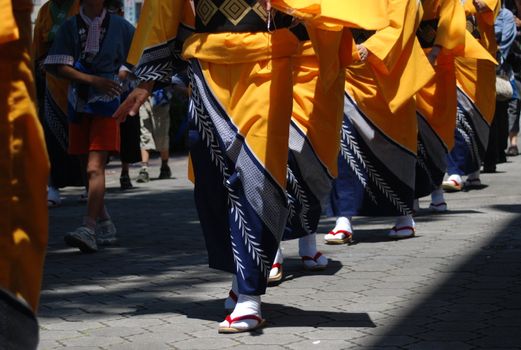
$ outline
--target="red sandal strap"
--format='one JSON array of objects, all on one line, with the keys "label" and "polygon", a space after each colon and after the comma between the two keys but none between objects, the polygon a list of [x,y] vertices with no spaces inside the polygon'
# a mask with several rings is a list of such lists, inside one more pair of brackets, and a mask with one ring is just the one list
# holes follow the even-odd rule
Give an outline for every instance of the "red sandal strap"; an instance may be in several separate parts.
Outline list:
[{"label": "red sandal strap", "polygon": [[315,262],[317,262],[317,261],[322,255],[322,253],[321,252],[317,252],[314,257],[307,256],[303,256],[301,257],[302,261],[307,261],[311,260]]},{"label": "red sandal strap", "polygon": [[343,234],[347,236],[351,236],[352,234],[352,233],[346,230],[340,230],[334,231],[332,230],[328,233],[330,234],[335,236],[335,235],[339,234]]},{"label": "red sandal strap", "polygon": [[260,324],[262,321],[262,319],[256,315],[250,314],[251,315],[246,315],[240,316],[233,318],[231,318],[231,315],[227,315],[225,319],[229,324],[230,328],[231,326],[231,324],[239,321],[248,320],[254,320],[258,322]]},{"label": "red sandal strap", "polygon": [[453,179],[449,180],[454,183],[454,185],[458,186],[458,187],[462,185],[457,181]]},{"label": "red sandal strap", "polygon": [[280,263],[276,263],[272,265],[272,269],[276,268],[280,269],[282,266]]},{"label": "red sandal strap", "polygon": [[239,301],[238,300],[238,296],[236,294],[233,290],[230,290],[229,293],[229,297],[235,302]]}]

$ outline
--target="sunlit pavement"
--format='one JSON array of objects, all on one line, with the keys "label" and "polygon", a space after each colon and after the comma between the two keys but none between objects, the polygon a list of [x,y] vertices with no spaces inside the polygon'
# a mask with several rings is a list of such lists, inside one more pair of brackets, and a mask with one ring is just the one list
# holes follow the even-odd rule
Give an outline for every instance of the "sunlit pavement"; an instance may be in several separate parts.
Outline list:
[{"label": "sunlit pavement", "polygon": [[[108,171],[108,205],[119,232],[120,244],[87,256],[65,246],[62,235],[78,226],[85,206],[77,201],[81,189],[65,189],[63,206],[51,210],[50,242],[40,312],[42,349],[276,349],[521,349],[521,157],[509,159],[514,162],[498,165],[499,173],[481,175],[486,188],[446,195],[450,211],[445,214],[431,214],[424,208],[416,218],[417,237],[400,241],[389,240],[386,235],[393,222],[392,218],[355,218],[355,244],[348,246],[327,246],[322,243],[322,234],[332,228],[333,219],[324,219],[320,225],[319,249],[330,258],[330,268],[323,272],[309,273],[302,270],[295,241],[283,242],[285,278],[281,284],[270,288],[264,299],[263,315],[270,325],[259,332],[235,335],[217,335],[217,322],[224,319],[223,301],[230,287],[230,276],[207,268],[206,252],[193,200],[191,183],[186,178],[187,157],[179,156],[171,160],[175,179],[152,181],[125,192],[119,190],[119,171],[113,163]],[[157,177],[159,171],[157,161],[151,170],[151,177]],[[131,168],[131,175],[135,178],[140,168]],[[427,208],[430,200],[423,199],[420,206]]]}]

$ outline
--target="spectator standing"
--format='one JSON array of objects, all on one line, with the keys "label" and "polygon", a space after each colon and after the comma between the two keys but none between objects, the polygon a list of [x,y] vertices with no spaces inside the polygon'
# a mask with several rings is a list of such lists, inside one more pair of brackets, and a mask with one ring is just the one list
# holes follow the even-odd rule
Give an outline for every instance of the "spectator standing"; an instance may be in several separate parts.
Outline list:
[{"label": "spectator standing", "polygon": [[105,184],[105,168],[109,154],[120,150],[119,122],[111,117],[119,106],[122,84],[118,77],[119,70],[126,61],[134,30],[132,25],[119,16],[107,12],[104,0],[83,0],[80,10],[80,14],[67,20],[58,31],[55,41],[45,62],[46,69],[50,72],[71,81],[73,86],[69,93],[69,103],[74,107],[69,110],[69,153],[81,156],[88,175],[88,195],[87,212],[80,227],[64,236],[65,242],[70,246],[79,248],[83,252],[97,252],[98,244],[113,244],[116,240],[116,229],[104,204]]},{"label": "spectator standing", "polygon": [[160,153],[161,161],[161,167],[158,179],[167,179],[171,177],[171,170],[168,164],[169,158],[169,145],[170,141],[169,137],[170,125],[170,104],[173,94],[172,87],[171,86],[155,90],[150,98],[140,107],[139,116],[141,130],[140,143],[141,151],[142,167],[138,175],[137,183],[145,183],[150,181],[150,177],[148,167],[150,156],[150,151],[155,150]]}]

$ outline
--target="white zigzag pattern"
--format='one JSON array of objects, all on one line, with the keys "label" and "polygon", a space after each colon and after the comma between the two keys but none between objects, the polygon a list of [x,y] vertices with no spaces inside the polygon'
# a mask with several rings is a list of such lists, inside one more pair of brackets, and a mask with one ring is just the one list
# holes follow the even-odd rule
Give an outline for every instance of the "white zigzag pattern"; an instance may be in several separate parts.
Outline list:
[{"label": "white zigzag pattern", "polygon": [[352,153],[359,158],[359,161],[364,165],[364,161],[361,157],[361,153],[355,141],[346,125],[343,122],[341,132],[340,152],[344,159],[355,173],[362,184],[365,190],[368,194],[373,203],[377,204],[376,198],[367,184],[366,180],[361,171],[357,163],[352,154]]},{"label": "white zigzag pattern", "polygon": [[[342,140],[341,145],[345,142],[366,170],[369,177],[378,188],[386,197],[400,212],[406,215],[410,215],[410,209],[405,204],[394,192],[378,173],[373,166],[362,153],[354,137],[348,128],[343,123],[342,128]],[[377,203],[373,193],[368,192],[370,195],[373,202]],[[368,190],[369,189],[364,180],[364,189]],[[355,170],[359,178],[361,177],[357,171]],[[343,146],[340,150],[344,150]]]},{"label": "white zigzag pattern", "polygon": [[434,181],[433,181],[431,172],[428,167],[425,161],[427,158],[427,153],[421,140],[418,140],[417,145],[417,152],[418,150],[417,158],[417,162],[419,165],[425,172],[428,178],[428,180],[434,187]]},{"label": "white zigzag pattern", "polygon": [[295,176],[289,167],[287,169],[288,186],[289,185],[295,195],[295,199],[301,203],[302,207],[302,211],[300,216],[300,220],[303,226],[307,229],[308,233],[311,233],[312,229],[310,227],[307,214],[309,212],[310,208],[309,202],[305,192],[300,185],[297,180]]},{"label": "white zigzag pattern", "polygon": [[172,70],[172,62],[167,62],[165,63],[161,63],[154,65],[144,65],[138,68],[135,73],[141,80],[146,81],[168,81],[170,74]]},{"label": "white zigzag pattern", "polygon": [[[228,202],[230,206],[230,211],[241,233],[244,243],[247,248],[248,252],[264,274],[267,276],[271,267],[271,263],[266,255],[262,250],[259,242],[256,242],[254,237],[248,224],[238,196],[230,185],[229,181],[230,173],[225,163],[223,155],[218,142],[212,131],[212,123],[209,115],[199,94],[204,87],[199,78],[190,70],[191,82],[193,87],[192,98],[194,110],[193,117],[198,129],[210,152],[211,158],[214,163],[220,170],[223,177],[223,183],[228,191]],[[232,248],[238,272],[244,277],[244,266],[240,257],[236,246],[232,241]]]},{"label": "white zigzag pattern", "polygon": [[457,129],[460,133],[464,139],[470,151],[472,157],[475,162],[480,160],[479,152],[475,143],[473,140],[475,140],[476,136],[471,126],[466,119],[465,115],[458,106],[457,121]]}]

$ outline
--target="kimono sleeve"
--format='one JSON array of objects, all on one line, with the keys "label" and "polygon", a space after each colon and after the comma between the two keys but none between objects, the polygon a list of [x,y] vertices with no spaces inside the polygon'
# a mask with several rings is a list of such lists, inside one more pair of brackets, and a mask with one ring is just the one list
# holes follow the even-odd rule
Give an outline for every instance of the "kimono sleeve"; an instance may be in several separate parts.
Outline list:
[{"label": "kimono sleeve", "polygon": [[169,82],[173,73],[175,60],[181,59],[177,53],[182,33],[181,24],[187,2],[184,0],[173,0],[169,1],[159,0],[147,0],[144,4],[127,60],[128,63],[136,66],[135,74],[143,81],[150,81]]},{"label": "kimono sleeve", "polygon": [[12,41],[19,39],[19,34],[17,26],[14,18],[11,0],[0,0],[0,45]]},{"label": "kimono sleeve", "polygon": [[387,10],[385,1],[377,0],[351,1],[327,0],[272,0],[272,6],[277,9],[325,29],[334,29],[340,31],[342,27],[347,27],[360,28],[372,30],[383,28],[388,24]]},{"label": "kimono sleeve", "polygon": [[46,70],[55,75],[56,73],[57,66],[62,65],[66,65],[73,66],[76,59],[75,54],[75,45],[74,34],[75,32],[73,24],[74,17],[65,22],[59,29],[56,34],[55,39],[44,62]]},{"label": "kimono sleeve", "polygon": [[465,42],[466,22],[466,18],[464,9],[459,0],[441,0],[440,3],[438,28],[434,44],[439,46],[455,54],[461,54],[464,49]]},{"label": "kimono sleeve", "polygon": [[[414,18],[416,17],[417,9],[416,1],[412,0],[389,0],[389,17],[390,21],[388,26],[383,29],[379,30],[364,42],[363,46],[380,61],[384,64],[387,70],[391,71],[403,52],[403,46],[409,42],[408,36],[415,35],[415,29],[404,28],[408,22],[414,22]],[[412,21],[406,20],[412,17]]]}]

